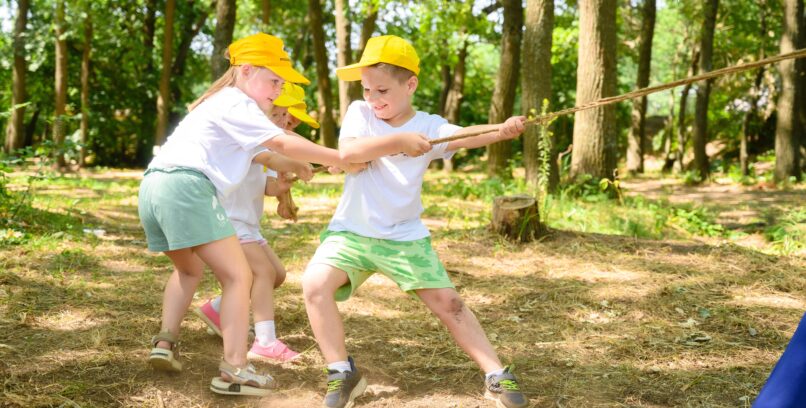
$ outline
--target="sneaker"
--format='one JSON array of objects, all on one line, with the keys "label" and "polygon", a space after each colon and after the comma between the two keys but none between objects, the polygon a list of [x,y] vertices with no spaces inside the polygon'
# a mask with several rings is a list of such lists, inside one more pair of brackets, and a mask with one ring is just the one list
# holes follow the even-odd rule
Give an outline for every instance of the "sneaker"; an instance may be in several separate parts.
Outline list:
[{"label": "sneaker", "polygon": [[221,337],[222,335],[220,327],[220,314],[213,307],[211,301],[208,301],[200,307],[194,308],[194,312],[207,324],[208,328],[208,334],[211,330],[215,334]]},{"label": "sneaker", "polygon": [[511,371],[514,366],[505,366],[503,374],[494,375],[485,380],[485,398],[491,400],[495,400],[497,408],[522,408],[528,406],[528,400],[520,389],[517,380]]},{"label": "sneaker", "polygon": [[253,344],[247,355],[247,359],[273,363],[278,362],[283,363],[292,361],[298,358],[300,354],[290,349],[288,346],[278,339],[268,346],[261,346],[256,338]]},{"label": "sneaker", "polygon": [[327,391],[324,401],[324,406],[330,408],[350,408],[354,406],[354,400],[364,392],[367,386],[366,381],[356,367],[351,356],[347,358],[353,371],[341,372],[334,370],[324,370],[327,375]]}]

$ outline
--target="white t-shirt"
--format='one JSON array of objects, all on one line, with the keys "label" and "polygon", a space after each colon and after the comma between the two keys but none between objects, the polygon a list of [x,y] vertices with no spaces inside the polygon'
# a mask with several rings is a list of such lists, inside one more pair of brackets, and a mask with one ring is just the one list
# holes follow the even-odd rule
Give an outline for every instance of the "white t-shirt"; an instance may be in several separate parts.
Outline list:
[{"label": "white t-shirt", "polygon": [[[266,182],[268,177],[276,177],[278,173],[259,164],[252,163],[239,186],[226,195],[219,194],[219,201],[224,208],[234,228],[239,239],[252,241],[262,239],[260,232],[260,219],[263,214]],[[256,148],[252,157],[259,152],[267,150],[262,148]]]},{"label": "white t-shirt", "polygon": [[[448,158],[454,153],[446,151],[447,142],[433,146],[431,151],[418,157],[411,157],[401,154],[385,156],[371,162],[367,169],[356,174],[348,174],[345,179],[344,190],[337,208],[328,228],[332,231],[348,231],[367,237],[400,241],[407,241],[421,239],[431,235],[419,218],[422,212],[421,191],[424,174],[433,159]],[[402,132],[419,132],[431,139],[449,136],[462,128],[450,124],[442,117],[418,111],[412,119],[398,127],[393,127],[375,116],[369,104],[363,101],[355,101],[349,107],[344,117],[340,134],[340,140],[351,138],[379,137]]]},{"label": "white t-shirt", "polygon": [[183,119],[149,165],[149,168],[163,168],[180,166],[197,169],[209,178],[220,194],[226,195],[240,184],[250,165],[254,149],[264,142],[285,132],[271,122],[258,106],[256,102],[236,87],[228,87],[221,90],[199,105]]}]

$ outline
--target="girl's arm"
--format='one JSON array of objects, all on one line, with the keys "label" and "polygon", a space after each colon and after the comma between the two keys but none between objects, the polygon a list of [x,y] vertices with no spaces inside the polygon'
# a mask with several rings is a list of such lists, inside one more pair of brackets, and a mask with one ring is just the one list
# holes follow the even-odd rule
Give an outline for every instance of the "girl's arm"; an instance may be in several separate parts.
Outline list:
[{"label": "girl's arm", "polygon": [[293,182],[288,182],[286,176],[280,174],[277,178],[271,177],[267,177],[264,194],[268,196],[279,197],[283,194],[291,189]]},{"label": "girl's arm", "polygon": [[420,133],[404,132],[381,137],[363,138],[351,138],[343,140],[339,143],[339,150],[340,156],[343,160],[354,163],[359,162],[368,162],[379,158],[385,156],[402,153],[412,157],[419,156],[431,150],[431,146],[426,137]]},{"label": "girl's arm", "polygon": [[513,116],[501,124],[481,125],[472,126],[463,128],[457,131],[454,135],[459,135],[484,131],[489,131],[480,135],[452,141],[448,143],[446,150],[451,151],[457,150],[461,148],[475,148],[485,146],[500,141],[513,139],[522,133],[525,128],[524,121],[527,119],[523,116]]},{"label": "girl's arm", "polygon": [[253,158],[253,162],[261,164],[278,172],[290,172],[296,174],[301,180],[308,181],[312,178],[313,174],[311,167],[308,163],[292,159],[275,152],[264,151],[259,153]]}]

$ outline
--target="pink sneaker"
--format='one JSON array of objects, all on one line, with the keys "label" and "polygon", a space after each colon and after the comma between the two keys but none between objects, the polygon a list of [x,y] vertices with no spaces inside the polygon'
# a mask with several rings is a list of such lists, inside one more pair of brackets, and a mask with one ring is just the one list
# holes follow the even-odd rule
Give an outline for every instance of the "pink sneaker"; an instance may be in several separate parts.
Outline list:
[{"label": "pink sneaker", "polygon": [[208,301],[200,307],[194,308],[194,312],[207,324],[208,328],[208,332],[212,330],[216,334],[219,336],[222,336],[220,325],[220,314],[216,312],[212,305],[211,301]]},{"label": "pink sneaker", "polygon": [[260,345],[256,338],[253,344],[247,355],[247,359],[268,362],[278,362],[283,363],[292,361],[299,357],[300,354],[292,350],[285,344],[281,341],[277,340],[269,346],[264,347]]}]

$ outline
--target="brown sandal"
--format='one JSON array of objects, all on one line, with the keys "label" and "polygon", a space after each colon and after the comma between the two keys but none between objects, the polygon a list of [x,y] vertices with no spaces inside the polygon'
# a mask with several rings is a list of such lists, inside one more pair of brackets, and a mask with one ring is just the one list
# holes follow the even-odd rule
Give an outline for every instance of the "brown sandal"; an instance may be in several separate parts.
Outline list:
[{"label": "brown sandal", "polygon": [[[178,355],[177,348],[177,338],[172,332],[163,331],[152,338],[151,343],[153,346],[149,358],[149,363],[154,369],[163,371],[180,372],[182,369],[182,363],[177,359]],[[156,346],[161,340],[171,344],[171,348],[167,349]]]}]

